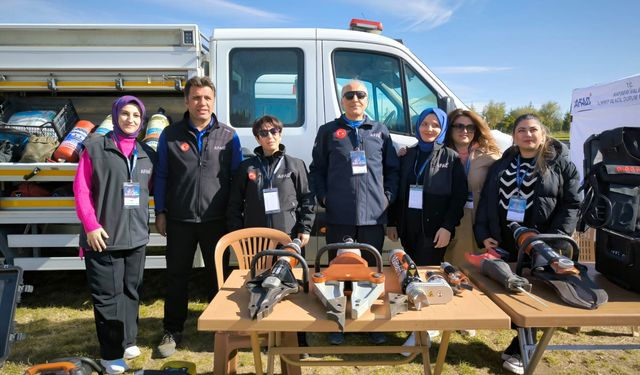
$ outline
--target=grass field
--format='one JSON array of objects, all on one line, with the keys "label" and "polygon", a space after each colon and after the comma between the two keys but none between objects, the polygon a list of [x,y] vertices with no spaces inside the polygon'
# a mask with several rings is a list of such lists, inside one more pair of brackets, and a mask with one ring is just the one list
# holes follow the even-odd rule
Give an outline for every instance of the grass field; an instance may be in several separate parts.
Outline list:
[{"label": "grass field", "polygon": [[551,135],[555,138],[561,141],[568,141],[570,137],[570,135],[568,131],[557,131],[559,132],[555,132]]},{"label": "grass field", "polygon": [[[23,294],[23,302],[19,305],[16,316],[18,331],[28,335],[26,339],[13,345],[8,359],[0,373],[4,375],[21,375],[29,366],[59,357],[76,356],[99,357],[99,351],[95,332],[92,309],[83,271],[69,272],[42,272],[25,274],[25,281],[34,285],[34,294]],[[502,369],[501,352],[508,344],[513,336],[512,330],[498,331],[479,331],[477,337],[469,338],[456,334],[452,335],[444,370],[444,374],[498,374],[507,373]],[[571,352],[555,351],[545,353],[536,373],[542,374],[640,374],[640,351],[618,351]],[[160,368],[164,360],[158,357],[154,348],[161,336],[163,308],[161,296],[163,288],[162,271],[146,271],[138,344],[142,348],[143,355],[129,363],[133,370]],[[195,327],[197,318],[206,306],[203,290],[197,290],[198,282],[192,281],[196,294],[189,306],[190,313],[185,332],[185,344],[172,359],[195,361],[199,374],[211,374],[213,365],[213,333],[196,332]],[[632,337],[630,327],[607,328],[594,327],[583,329],[579,334],[572,334],[565,330],[559,330],[551,343],[592,344],[640,344],[640,338]],[[419,358],[410,364],[393,367],[333,367],[323,368],[303,367],[303,374],[395,374],[421,374],[422,363]],[[250,374],[254,372],[252,355],[247,351],[239,354],[239,374]],[[366,335],[351,335],[347,337],[347,345],[366,344]],[[310,345],[326,345],[325,335],[309,334]],[[390,343],[401,344],[407,334],[402,332],[389,336]],[[430,354],[434,362],[437,353],[439,338],[435,338]]]}]

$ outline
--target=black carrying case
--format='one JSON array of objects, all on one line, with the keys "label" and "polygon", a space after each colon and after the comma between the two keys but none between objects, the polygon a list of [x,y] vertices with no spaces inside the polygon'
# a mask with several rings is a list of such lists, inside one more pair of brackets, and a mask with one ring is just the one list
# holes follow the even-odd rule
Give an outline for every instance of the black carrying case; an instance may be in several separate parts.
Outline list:
[{"label": "black carrying case", "polygon": [[602,229],[596,230],[596,253],[595,262],[596,270],[604,275],[613,282],[625,288],[640,292],[640,239],[627,236],[615,232]]},{"label": "black carrying case", "polygon": [[581,210],[579,227],[583,228],[583,224],[596,228],[595,259],[596,270],[612,281],[628,289],[640,292],[640,127],[619,127],[588,138],[584,145],[584,178],[585,198]]},{"label": "black carrying case", "polygon": [[0,265],[0,368],[3,364],[9,354],[9,348],[12,338],[14,323],[13,324],[16,306],[20,299],[22,280],[22,268],[15,266]]}]

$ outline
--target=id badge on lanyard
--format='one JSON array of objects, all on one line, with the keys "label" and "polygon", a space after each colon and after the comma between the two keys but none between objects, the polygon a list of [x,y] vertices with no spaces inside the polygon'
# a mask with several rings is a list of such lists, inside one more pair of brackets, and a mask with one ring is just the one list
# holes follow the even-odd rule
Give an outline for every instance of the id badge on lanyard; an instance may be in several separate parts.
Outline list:
[{"label": "id badge on lanyard", "polygon": [[350,156],[352,169],[352,175],[366,174],[367,172],[366,156],[364,151],[356,150],[350,152]]},{"label": "id badge on lanyard", "polygon": [[422,185],[410,185],[409,192],[409,197],[408,206],[409,208],[418,209],[422,209],[423,187]]},{"label": "id badge on lanyard", "polygon": [[[464,208],[472,209],[474,208],[473,193],[474,192],[469,191],[468,194],[467,199],[465,203]],[[471,163],[471,152],[469,152],[469,155],[466,161],[465,166],[465,175],[468,177],[470,169]]]},{"label": "id badge on lanyard", "polygon": [[123,182],[124,204],[124,209],[131,209],[139,207],[140,203],[140,184],[137,182]]},{"label": "id badge on lanyard", "polygon": [[278,188],[272,187],[272,182],[281,166],[282,162],[284,158],[282,156],[278,161],[271,175],[270,176],[266,168],[260,160],[261,165],[261,169],[265,178],[266,186],[270,187],[262,190],[265,213],[270,214],[281,212],[279,200]]},{"label": "id badge on lanyard", "polygon": [[525,171],[521,176],[520,167],[520,156],[519,154],[517,160],[516,179],[516,183],[518,191],[518,195],[512,196],[509,200],[509,204],[507,214],[507,220],[522,223],[524,219],[527,203],[526,199],[520,195],[520,187],[524,180],[526,175]]},{"label": "id badge on lanyard", "polygon": [[268,189],[263,189],[263,197],[264,203],[265,213],[269,214],[276,213],[280,212],[280,208],[278,192],[278,188],[270,188]]},{"label": "id badge on lanyard", "polygon": [[[134,209],[140,206],[140,182],[133,182],[133,175],[137,162],[138,155],[137,146],[134,145],[130,159],[127,159],[127,167],[129,178],[129,182],[123,182],[123,207],[126,209]],[[117,139],[113,135],[113,140],[116,145],[118,145]]]},{"label": "id badge on lanyard", "polygon": [[526,208],[527,203],[525,199],[519,196],[514,196],[509,199],[509,204],[507,214],[507,221],[513,221],[521,223],[524,219]]},{"label": "id badge on lanyard", "polygon": [[468,194],[467,200],[466,200],[464,208],[473,209],[474,207],[473,194],[474,193],[470,192]]}]

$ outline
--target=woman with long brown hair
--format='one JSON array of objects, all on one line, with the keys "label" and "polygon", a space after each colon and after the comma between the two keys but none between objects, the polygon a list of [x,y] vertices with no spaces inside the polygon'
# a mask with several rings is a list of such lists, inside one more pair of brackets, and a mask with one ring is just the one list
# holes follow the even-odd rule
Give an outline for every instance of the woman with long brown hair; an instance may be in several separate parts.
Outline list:
[{"label": "woman with long brown hair", "polygon": [[473,235],[473,225],[477,206],[489,167],[501,156],[501,152],[494,139],[487,124],[479,115],[472,111],[463,109],[456,109],[448,115],[448,126],[445,141],[446,146],[456,151],[464,167],[467,178],[468,195],[464,210],[464,215],[456,230],[456,235],[452,240],[445,254],[445,260],[456,265],[460,264],[464,259],[464,254],[477,248]]}]

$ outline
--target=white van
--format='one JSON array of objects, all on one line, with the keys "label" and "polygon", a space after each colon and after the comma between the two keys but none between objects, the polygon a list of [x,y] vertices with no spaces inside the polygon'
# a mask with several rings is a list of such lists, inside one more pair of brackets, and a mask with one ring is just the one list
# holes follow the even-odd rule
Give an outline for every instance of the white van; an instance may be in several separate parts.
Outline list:
[{"label": "white van", "polygon": [[[368,116],[387,125],[397,146],[414,144],[413,123],[423,109],[436,106],[446,111],[465,106],[409,49],[399,42],[384,36],[354,30],[306,29],[215,29],[209,39],[201,35],[197,25],[19,25],[3,24],[0,30],[0,121],[18,103],[32,108],[51,107],[70,101],[79,118],[100,124],[109,113],[112,100],[127,92],[144,100],[149,116],[161,108],[175,120],[185,111],[182,89],[187,79],[197,75],[210,75],[217,88],[215,110],[219,120],[236,127],[245,153],[250,154],[257,145],[251,131],[252,121],[265,114],[275,115],[283,121],[285,128],[283,139],[289,154],[302,158],[309,166],[312,147],[318,127],[340,115],[339,93],[343,84],[357,78],[366,85],[370,94]],[[78,225],[72,197],[15,198],[7,196],[13,187],[28,178],[30,182],[70,182],[75,174],[75,164],[40,163],[36,164],[0,163],[0,178],[3,194],[0,198],[0,250],[6,262],[19,265],[26,269],[81,269],[85,265],[76,256]],[[324,244],[324,236],[314,236],[307,250],[307,259],[312,260],[316,249]],[[164,267],[164,258],[161,254],[147,258],[147,268]],[[153,233],[150,246],[162,246],[165,239]],[[313,234],[321,233],[323,216],[320,210]]]},{"label": "white van", "polygon": [[359,79],[366,85],[370,95],[368,116],[385,124],[391,130],[395,142],[400,145],[414,144],[412,125],[420,112],[426,108],[436,106],[448,111],[464,105],[409,49],[399,42],[381,35],[349,30],[305,29],[216,29],[210,43],[211,76],[218,90],[216,112],[220,120],[233,125],[239,133],[242,145],[250,151],[257,145],[250,129],[253,121],[264,114],[277,115],[286,127],[283,140],[289,153],[310,163],[312,145],[318,127],[340,116],[339,95],[342,85],[353,79]]}]

